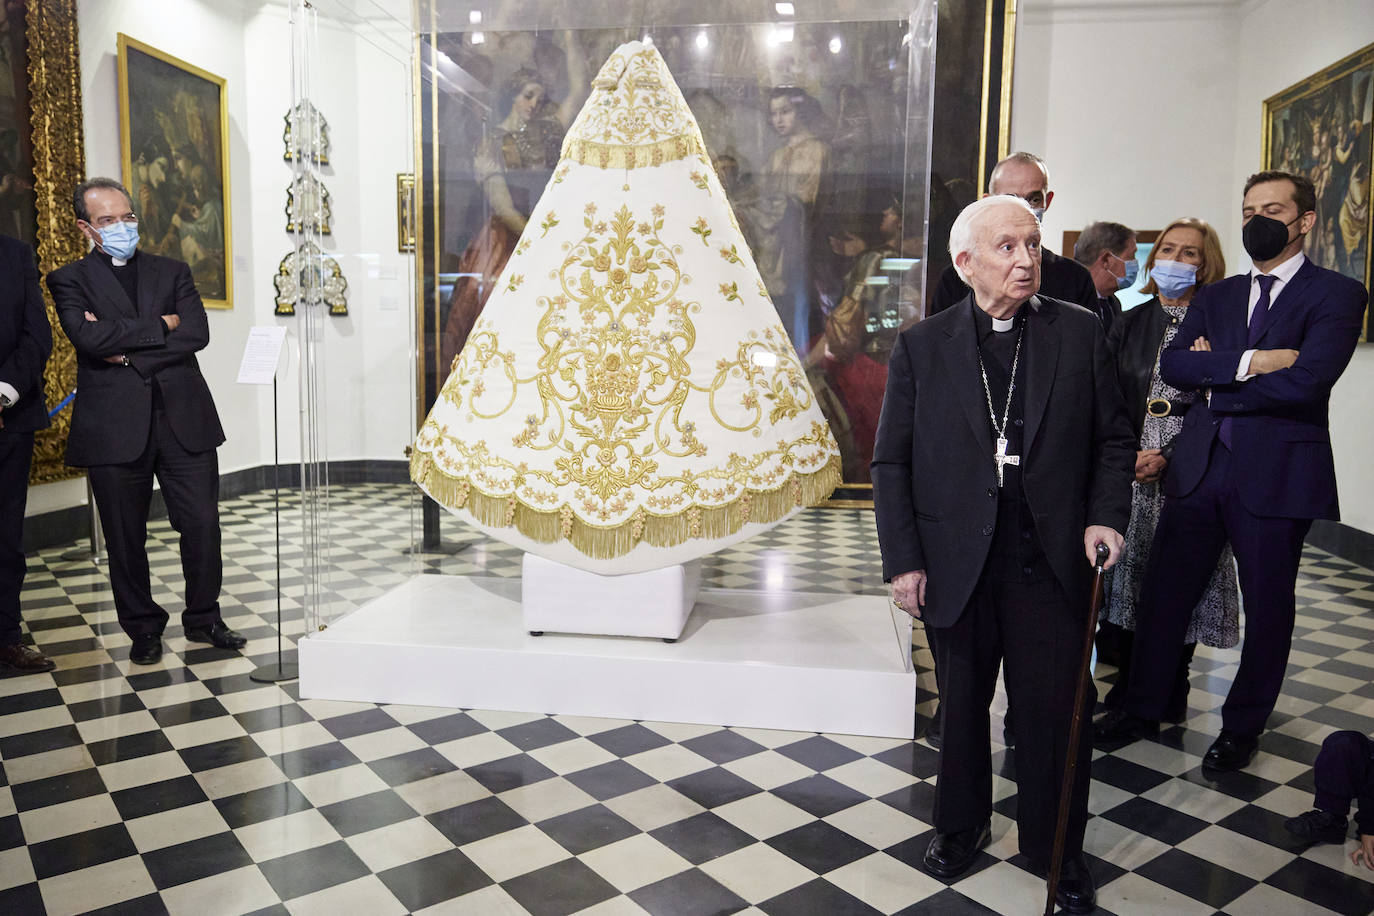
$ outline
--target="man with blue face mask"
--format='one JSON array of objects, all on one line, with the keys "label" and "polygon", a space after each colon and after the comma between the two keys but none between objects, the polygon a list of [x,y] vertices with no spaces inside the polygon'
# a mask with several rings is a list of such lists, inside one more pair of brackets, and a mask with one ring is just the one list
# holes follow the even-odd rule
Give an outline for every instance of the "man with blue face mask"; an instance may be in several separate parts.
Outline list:
[{"label": "man with blue face mask", "polygon": [[96,177],[77,186],[72,199],[78,228],[94,245],[84,258],[50,273],[47,279],[62,326],[77,353],[78,388],[66,454],[67,464],[86,468],[107,542],[112,589],[120,625],[131,639],[130,661],[153,665],[163,656],[162,634],[169,616],[152,596],[146,545],[146,527],[155,476],[160,484],[172,527],[179,533],[187,603],[181,619],[185,640],[228,650],[243,648],[247,640],[224,624],[218,603],[222,580],[216,449],[225,439],[210,392],[194,355],[209,343],[206,313],[186,263],[138,251],[138,222],[128,193],[118,181]]},{"label": "man with blue face mask", "polygon": [[1116,292],[1132,287],[1138,277],[1137,244],[1135,232],[1125,226],[1116,222],[1096,221],[1084,228],[1074,247],[1074,259],[1089,270],[1097,295],[1091,308],[1097,313],[1105,332],[1110,333],[1113,323],[1123,314]]}]

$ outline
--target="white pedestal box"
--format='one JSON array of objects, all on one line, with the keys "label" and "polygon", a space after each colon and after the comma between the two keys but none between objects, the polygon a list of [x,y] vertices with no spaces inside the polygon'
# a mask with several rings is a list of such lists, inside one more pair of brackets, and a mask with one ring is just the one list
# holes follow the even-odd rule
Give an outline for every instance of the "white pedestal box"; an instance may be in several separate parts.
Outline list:
[{"label": "white pedestal box", "polygon": [[910,649],[909,633],[903,648],[885,597],[705,588],[699,592],[693,612],[676,644],[653,639],[559,634],[530,637],[521,613],[521,583],[514,579],[419,575],[298,643],[301,695],[307,698],[563,714],[909,738],[914,732],[916,674],[906,670]]},{"label": "white pedestal box", "polygon": [[522,567],[522,602],[525,630],[531,633],[562,633],[619,636],[655,637],[674,641],[679,638],[696,601],[701,578],[700,560],[650,571],[616,576],[599,575],[525,552]]}]

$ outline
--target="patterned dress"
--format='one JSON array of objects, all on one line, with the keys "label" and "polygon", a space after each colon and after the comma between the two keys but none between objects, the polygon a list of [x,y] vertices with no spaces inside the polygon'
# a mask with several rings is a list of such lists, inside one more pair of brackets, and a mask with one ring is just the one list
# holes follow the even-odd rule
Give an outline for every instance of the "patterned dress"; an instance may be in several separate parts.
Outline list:
[{"label": "patterned dress", "polygon": [[[1122,557],[1113,571],[1108,621],[1133,631],[1137,624],[1137,601],[1164,499],[1159,482],[1144,483],[1134,482],[1132,509]],[[1206,593],[1193,612],[1185,638],[1186,643],[1198,642],[1216,648],[1231,648],[1239,642],[1239,593],[1232,550],[1228,544],[1223,551]],[[1182,415],[1154,417],[1147,414],[1144,418],[1140,449],[1160,449],[1178,434],[1184,421]],[[1150,397],[1186,402],[1196,401],[1201,395],[1195,391],[1181,392],[1160,379],[1157,356],[1150,384]],[[1162,306],[1171,321],[1166,328],[1161,350],[1174,338],[1187,307]]]}]

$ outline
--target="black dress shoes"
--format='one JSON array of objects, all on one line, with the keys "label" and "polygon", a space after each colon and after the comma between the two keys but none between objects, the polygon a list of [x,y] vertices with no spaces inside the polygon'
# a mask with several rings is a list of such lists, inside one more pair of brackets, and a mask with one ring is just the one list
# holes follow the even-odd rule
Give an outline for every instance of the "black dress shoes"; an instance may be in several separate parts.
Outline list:
[{"label": "black dress shoes", "polygon": [[132,663],[142,665],[149,665],[156,664],[161,658],[163,654],[163,646],[160,634],[146,634],[132,637],[132,646],[129,657]]},{"label": "black dress shoes", "polygon": [[1329,843],[1343,844],[1348,834],[1348,822],[1346,816],[1319,809],[1314,809],[1287,820],[1283,824],[1290,834],[1310,844]]},{"label": "black dress shoes", "polygon": [[927,872],[939,878],[948,879],[959,876],[969,868],[980,850],[990,844],[990,820],[979,827],[947,834],[937,833],[924,856],[924,866]]},{"label": "black dress shoes", "polygon": [[1222,772],[1239,770],[1249,764],[1258,749],[1258,738],[1254,736],[1245,736],[1224,729],[1206,753],[1202,764],[1205,769]]},{"label": "black dress shoes", "polygon": [[221,621],[217,621],[208,627],[189,627],[184,630],[185,637],[189,642],[205,643],[221,649],[242,649],[246,644],[247,639],[237,632],[229,628]]},{"label": "black dress shoes", "polygon": [[40,673],[54,670],[56,666],[55,662],[41,652],[27,645],[17,643],[9,645],[0,646],[0,669],[6,668],[25,673]]},{"label": "black dress shoes", "polygon": [[1063,861],[1058,885],[1056,891],[1056,901],[1064,911],[1074,914],[1090,914],[1096,907],[1096,893],[1095,882],[1081,853],[1076,856],[1068,857]]},{"label": "black dress shoes", "polygon": [[1111,709],[1097,720],[1093,726],[1093,745],[1100,749],[1113,749],[1136,740],[1157,735],[1159,731],[1159,723],[1136,716],[1119,709]]}]

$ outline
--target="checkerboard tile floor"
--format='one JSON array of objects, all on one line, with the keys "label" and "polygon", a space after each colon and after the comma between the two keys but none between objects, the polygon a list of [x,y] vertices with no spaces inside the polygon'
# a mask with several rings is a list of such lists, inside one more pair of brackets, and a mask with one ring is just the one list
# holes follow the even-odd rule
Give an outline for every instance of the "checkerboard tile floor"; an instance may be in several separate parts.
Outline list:
[{"label": "checkerboard tile floor", "polygon": [[[34,641],[59,661],[56,673],[0,679],[0,913],[413,913],[688,916],[694,914],[1039,913],[1044,885],[1026,871],[1016,847],[1014,752],[998,751],[992,844],[962,879],[942,883],[918,865],[929,841],[937,755],[925,742],[514,713],[299,700],[296,684],[261,685],[247,673],[275,658],[276,568],[270,492],[225,501],[225,618],[251,639],[243,655],[185,643],[173,616],[160,666],[131,668],[103,570],[52,549],[31,557],[23,607]],[[1313,759],[1324,736],[1338,727],[1374,732],[1374,573],[1309,549],[1299,587],[1300,615],[1285,692],[1254,764],[1241,774],[1209,779],[1200,769],[1238,653],[1199,649],[1187,721],[1112,754],[1095,754],[1087,844],[1104,914],[1374,913],[1374,874],[1349,864],[1347,846],[1294,847],[1281,822],[1310,807]],[[414,504],[404,485],[338,487],[331,495],[333,562],[327,588],[336,606],[361,603],[418,570],[518,575],[519,553],[444,521],[452,552],[409,556]],[[871,515],[857,510],[815,510],[707,562],[708,585],[882,593]],[[283,610],[288,636],[301,632],[298,519],[293,499],[283,502]],[[155,589],[170,609],[180,607],[175,536],[163,522],[151,534]],[[932,685],[924,643],[915,648],[920,685]],[[928,716],[935,699],[923,688],[917,708]],[[1100,689],[1115,675],[1101,665]]]}]

